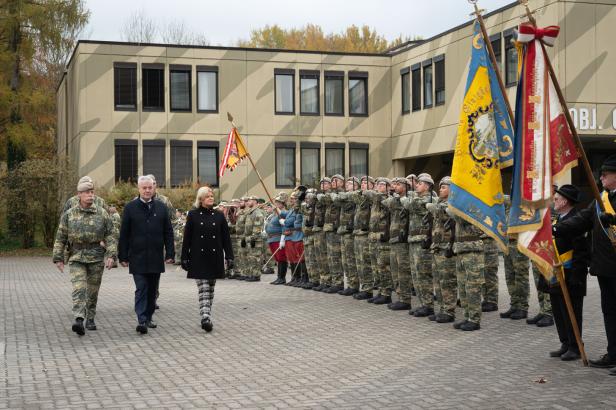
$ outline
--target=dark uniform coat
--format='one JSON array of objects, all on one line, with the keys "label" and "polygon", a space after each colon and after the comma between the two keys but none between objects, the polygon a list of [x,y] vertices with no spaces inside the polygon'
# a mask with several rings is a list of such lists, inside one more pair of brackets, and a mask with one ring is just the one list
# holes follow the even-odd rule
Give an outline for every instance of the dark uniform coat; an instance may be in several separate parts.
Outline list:
[{"label": "dark uniform coat", "polygon": [[201,207],[188,212],[185,226],[182,249],[182,265],[188,268],[188,278],[197,279],[217,279],[224,278],[225,269],[224,264],[225,259],[230,260],[234,259],[228,225],[223,213],[212,209]]},{"label": "dark uniform coat", "polygon": [[174,259],[174,240],[172,227],[166,206],[161,201],[151,200],[151,207],[138,198],[128,203],[123,211],[118,248],[118,258],[120,262],[128,262],[130,274],[149,274],[165,272],[165,259]]},{"label": "dark uniform coat", "polygon": [[[585,295],[586,291],[586,286],[588,271],[588,266],[590,258],[587,238],[583,235],[576,236],[564,236],[555,238],[556,245],[560,253],[573,249],[573,253],[572,266],[569,268],[565,268],[565,281],[570,291],[579,292]],[[564,222],[579,215],[580,211],[574,207],[569,213],[558,219],[557,224]],[[553,290],[560,291],[560,286]]]}]

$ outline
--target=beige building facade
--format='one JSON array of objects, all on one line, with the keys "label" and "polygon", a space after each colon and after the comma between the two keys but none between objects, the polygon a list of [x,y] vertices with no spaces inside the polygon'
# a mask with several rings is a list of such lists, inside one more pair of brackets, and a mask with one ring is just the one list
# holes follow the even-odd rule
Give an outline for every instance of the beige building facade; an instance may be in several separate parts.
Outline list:
[{"label": "beige building facade", "polygon": [[[231,126],[226,117],[230,112],[270,192],[287,189],[299,183],[313,185],[322,176],[340,173],[345,175],[402,176],[427,170],[436,179],[450,173],[457,126],[470,55],[472,24],[470,17],[469,22],[425,41],[409,43],[382,54],[323,53],[319,52],[81,41],[77,46],[57,91],[58,113],[58,154],[69,156],[81,175],[88,174],[104,187],[144,173],[153,173],[161,185],[175,186],[187,183],[209,184],[218,187],[224,200],[247,194],[265,195],[248,160],[218,179],[219,162]],[[616,0],[591,1],[534,0],[529,3],[540,26],[556,24],[562,28],[555,47],[549,49],[555,70],[594,169],[616,148],[616,42],[610,39],[616,34]],[[486,26],[502,70],[511,104],[515,105],[515,69],[517,58],[511,40],[525,10],[515,2],[485,16]],[[571,179],[583,185],[583,179],[574,170]]]}]

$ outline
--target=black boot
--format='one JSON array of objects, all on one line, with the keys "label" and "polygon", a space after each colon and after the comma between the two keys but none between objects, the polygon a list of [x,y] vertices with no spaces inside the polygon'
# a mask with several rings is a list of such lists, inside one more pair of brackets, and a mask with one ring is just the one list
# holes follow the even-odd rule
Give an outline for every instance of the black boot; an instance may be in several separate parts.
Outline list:
[{"label": "black boot", "polygon": [[85,335],[84,320],[83,318],[76,318],[72,326],[72,331],[76,333],[81,336]]},{"label": "black boot", "polygon": [[277,265],[277,278],[275,281],[271,282],[271,284],[276,285],[278,285],[286,283],[285,277],[286,275],[286,262],[279,262]]},{"label": "black boot", "polygon": [[289,264],[291,271],[292,275],[291,280],[284,285],[289,286],[294,286],[297,281],[296,273],[297,269],[296,268],[297,264],[291,263]]}]

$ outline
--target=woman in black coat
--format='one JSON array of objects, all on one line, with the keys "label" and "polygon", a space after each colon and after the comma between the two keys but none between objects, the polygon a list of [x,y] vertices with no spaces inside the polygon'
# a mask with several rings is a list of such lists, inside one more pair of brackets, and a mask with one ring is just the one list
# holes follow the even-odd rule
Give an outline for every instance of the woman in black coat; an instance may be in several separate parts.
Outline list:
[{"label": "woman in black coat", "polygon": [[213,329],[211,314],[216,279],[224,278],[226,258],[228,268],[233,267],[233,254],[228,225],[223,213],[213,209],[214,201],[214,195],[212,189],[208,187],[202,187],[198,190],[194,209],[188,213],[184,233],[181,258],[182,268],[188,272],[187,277],[196,280],[199,292],[199,298],[201,321],[201,326],[207,333]]}]

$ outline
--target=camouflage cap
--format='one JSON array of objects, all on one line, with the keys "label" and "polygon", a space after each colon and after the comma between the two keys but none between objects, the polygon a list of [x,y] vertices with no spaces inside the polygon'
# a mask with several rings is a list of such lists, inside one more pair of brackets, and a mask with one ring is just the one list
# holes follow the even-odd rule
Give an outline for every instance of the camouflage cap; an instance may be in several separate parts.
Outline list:
[{"label": "camouflage cap", "polygon": [[278,194],[274,199],[274,201],[284,203],[286,203],[288,199],[288,194],[285,192],[282,191],[278,193]]},{"label": "camouflage cap", "polygon": [[396,177],[392,179],[392,183],[406,184],[407,186],[409,183],[409,182],[406,178],[400,177]]},{"label": "camouflage cap", "polygon": [[344,176],[343,176],[339,174],[334,174],[336,175],[332,175],[331,180],[333,181],[335,179],[342,180],[340,181],[345,181],[345,180]]},{"label": "camouflage cap", "polygon": [[240,198],[240,202],[243,201],[244,201],[244,202],[248,200],[250,198],[247,196],[243,196]]},{"label": "camouflage cap", "polygon": [[240,199],[234,198],[230,201],[233,203],[237,203],[240,202]]},{"label": "camouflage cap", "polygon": [[444,185],[450,185],[451,183],[451,178],[450,176],[446,176],[442,178],[439,183],[439,186]]},{"label": "camouflage cap", "polygon": [[254,195],[250,195],[245,197],[247,201],[248,200],[253,200],[257,201],[260,199],[256,196]]},{"label": "camouflage cap", "polygon": [[360,183],[360,180],[356,177],[355,176],[351,176],[346,179],[347,182],[352,182],[358,184]]},{"label": "camouflage cap", "polygon": [[77,186],[77,192],[82,192],[87,191],[95,189],[94,188],[93,180],[88,176],[85,176],[79,179]]},{"label": "camouflage cap", "polygon": [[421,182],[424,182],[429,184],[434,185],[434,181],[429,173],[422,173],[418,175],[417,180]]},{"label": "camouflage cap", "polygon": [[415,179],[416,181],[417,177],[415,174],[410,174],[406,176],[406,179],[409,180]]},{"label": "camouflage cap", "polygon": [[374,178],[370,176],[364,176],[362,177],[361,177],[360,181],[368,180],[367,181],[374,184]]},{"label": "camouflage cap", "polygon": [[322,179],[321,177],[320,183],[325,183],[323,182],[331,183],[331,178],[327,177],[323,177]]},{"label": "camouflage cap", "polygon": [[383,183],[389,185],[391,184],[391,180],[389,178],[383,177],[377,177],[375,181],[376,184]]}]

